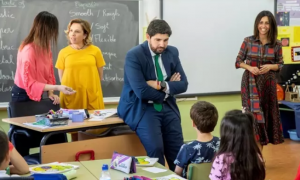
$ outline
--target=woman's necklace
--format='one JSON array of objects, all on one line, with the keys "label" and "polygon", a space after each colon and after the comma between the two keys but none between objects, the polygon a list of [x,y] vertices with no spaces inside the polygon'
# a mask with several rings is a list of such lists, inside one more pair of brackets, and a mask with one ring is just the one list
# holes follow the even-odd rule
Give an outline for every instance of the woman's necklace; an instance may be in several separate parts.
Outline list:
[{"label": "woman's necklace", "polygon": [[71,44],[71,46],[73,49],[80,50],[84,48],[85,46],[84,44],[81,48],[77,48],[72,45],[74,44]]}]

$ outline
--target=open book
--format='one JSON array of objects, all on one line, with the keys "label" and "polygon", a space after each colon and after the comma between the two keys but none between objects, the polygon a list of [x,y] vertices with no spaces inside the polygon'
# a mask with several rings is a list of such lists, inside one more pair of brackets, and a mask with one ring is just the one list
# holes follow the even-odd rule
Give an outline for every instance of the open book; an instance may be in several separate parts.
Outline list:
[{"label": "open book", "polygon": [[80,166],[70,164],[55,162],[53,163],[45,164],[36,166],[34,167],[30,167],[30,172],[36,174],[52,174],[63,173],[72,170],[80,168],[78,167]]},{"label": "open book", "polygon": [[136,166],[145,166],[145,167],[149,166],[153,166],[158,160],[158,158],[141,157],[135,157],[136,161]]},{"label": "open book", "polygon": [[102,110],[95,110],[94,113],[91,114],[90,117],[89,121],[100,121],[106,118],[114,116],[117,114],[117,109],[104,109]]}]

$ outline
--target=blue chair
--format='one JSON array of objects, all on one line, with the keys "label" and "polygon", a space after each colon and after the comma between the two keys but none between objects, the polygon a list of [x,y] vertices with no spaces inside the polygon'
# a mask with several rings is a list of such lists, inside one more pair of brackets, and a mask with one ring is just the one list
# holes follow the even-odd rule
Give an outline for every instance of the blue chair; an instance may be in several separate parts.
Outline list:
[{"label": "blue chair", "polygon": [[30,177],[32,176],[28,177],[0,177],[0,180],[34,180],[34,177]]}]

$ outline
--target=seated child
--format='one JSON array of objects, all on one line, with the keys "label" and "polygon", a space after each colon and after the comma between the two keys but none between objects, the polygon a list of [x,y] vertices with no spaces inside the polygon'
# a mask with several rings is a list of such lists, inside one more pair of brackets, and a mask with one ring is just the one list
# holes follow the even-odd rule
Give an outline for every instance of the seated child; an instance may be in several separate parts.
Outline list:
[{"label": "seated child", "polygon": [[228,112],[227,112],[221,123],[220,135],[221,141],[219,149],[212,165],[211,172],[209,176],[211,180],[265,180],[265,166],[263,161],[261,152],[258,147],[254,133],[254,116],[250,113],[244,113],[239,110],[233,110]]},{"label": "seated child", "polygon": [[218,117],[218,113],[216,107],[212,104],[208,102],[203,101],[199,101],[193,105],[190,111],[190,116],[192,120],[192,124],[194,128],[197,132],[197,140],[191,142],[187,144],[182,145],[180,150],[174,163],[176,165],[175,172],[178,175],[186,178],[187,174],[187,168],[190,163],[195,163],[197,164],[205,162],[211,162],[213,159],[219,147],[220,143],[219,138],[211,135],[211,133],[214,129],[217,123]]},{"label": "seated child", "polygon": [[[2,131],[0,131],[0,177],[9,177],[11,173],[12,174],[25,174],[29,172],[29,167],[26,162],[23,158],[16,150],[13,146],[8,140],[8,138],[6,134]],[[12,165],[9,166],[9,165],[10,161]]]}]

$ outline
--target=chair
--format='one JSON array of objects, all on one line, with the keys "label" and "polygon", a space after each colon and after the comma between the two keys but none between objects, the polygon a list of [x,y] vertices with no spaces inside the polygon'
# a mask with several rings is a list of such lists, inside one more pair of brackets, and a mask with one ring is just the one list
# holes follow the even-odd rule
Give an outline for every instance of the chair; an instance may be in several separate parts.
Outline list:
[{"label": "chair", "polygon": [[211,169],[212,165],[211,161],[210,163],[191,164],[188,167],[188,180],[210,180],[209,176]]},{"label": "chair", "polygon": [[34,180],[34,177],[28,176],[30,177],[0,177],[0,180]]},{"label": "chair", "polygon": [[[22,102],[9,102],[8,108],[7,109],[8,117],[10,118],[28,116],[45,113],[52,109],[56,111],[60,109],[60,105],[54,105],[52,101],[49,99],[43,99],[39,102],[34,101]],[[41,136],[41,134],[35,131],[29,130],[12,125],[11,126],[10,130],[8,134],[9,138],[10,141],[14,142],[14,137],[18,136],[19,137],[21,136],[26,137],[31,139],[34,137],[37,139],[36,136]],[[40,160],[39,153],[30,155],[20,152],[20,153],[24,158],[26,162],[30,165],[36,164],[40,164]],[[67,142],[67,137],[65,133],[61,133],[63,134],[59,134],[52,138],[52,139],[56,138],[57,139],[62,141],[60,142]],[[30,147],[30,148],[39,147],[39,143],[35,143],[35,144]],[[34,136],[30,134],[30,131],[35,134]]]}]

